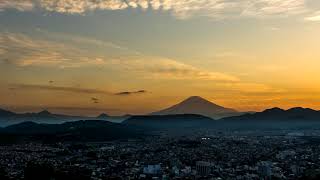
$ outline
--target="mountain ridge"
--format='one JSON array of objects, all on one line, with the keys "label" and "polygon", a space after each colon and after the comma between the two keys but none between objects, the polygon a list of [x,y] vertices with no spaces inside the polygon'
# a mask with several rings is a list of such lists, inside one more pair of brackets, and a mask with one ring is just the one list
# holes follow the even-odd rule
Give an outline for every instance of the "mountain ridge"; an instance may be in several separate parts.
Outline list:
[{"label": "mountain ridge", "polygon": [[[24,122],[30,121],[38,123],[53,124],[58,124],[82,120],[101,120],[118,123],[129,122],[125,120],[139,119],[147,122],[155,120],[159,123],[167,123],[171,120],[177,124],[185,122],[192,122],[194,124],[200,123],[199,124],[203,123],[203,117],[208,118],[215,121],[224,122],[240,122],[248,125],[251,123],[259,123],[261,122],[266,123],[270,122],[274,123],[289,122],[320,122],[320,111],[309,108],[295,107],[288,109],[283,109],[276,107],[259,112],[251,113],[238,113],[228,114],[231,116],[220,118],[213,118],[207,115],[203,115],[204,113],[200,111],[200,113],[182,113],[184,112],[173,114],[164,114],[157,115],[155,112],[150,115],[136,116],[110,116],[106,114],[100,114],[99,116],[95,117],[70,116],[66,115],[54,114],[46,110],[36,113],[23,113],[21,114],[2,109],[0,109],[0,126],[5,127],[10,125],[17,124]],[[198,105],[198,103],[203,104],[207,106],[225,109],[224,107],[214,104],[200,97],[193,96],[182,102],[183,103],[190,103]],[[197,109],[196,109],[191,112],[197,112]],[[194,119],[190,118],[194,116]]]},{"label": "mountain ridge", "polygon": [[319,120],[320,123],[320,111],[309,108],[298,107],[294,107],[287,110],[275,107],[275,108],[266,109],[266,110],[252,114],[246,114],[238,116],[222,118],[221,120],[234,120],[232,121],[239,120],[262,121],[275,121],[294,120],[308,120],[306,121],[313,120],[311,121]]}]

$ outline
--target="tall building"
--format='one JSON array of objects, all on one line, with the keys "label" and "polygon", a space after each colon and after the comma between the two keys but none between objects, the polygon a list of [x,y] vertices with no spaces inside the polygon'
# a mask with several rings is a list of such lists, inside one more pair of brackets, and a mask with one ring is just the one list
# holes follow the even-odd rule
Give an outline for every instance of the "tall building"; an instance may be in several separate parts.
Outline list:
[{"label": "tall building", "polygon": [[264,162],[260,162],[258,165],[258,171],[260,178],[264,179],[265,180],[271,180],[272,172],[272,164],[271,162],[263,161]]},{"label": "tall building", "polygon": [[208,176],[211,172],[211,164],[208,162],[203,161],[200,161],[196,162],[196,170],[198,175],[203,176]]}]

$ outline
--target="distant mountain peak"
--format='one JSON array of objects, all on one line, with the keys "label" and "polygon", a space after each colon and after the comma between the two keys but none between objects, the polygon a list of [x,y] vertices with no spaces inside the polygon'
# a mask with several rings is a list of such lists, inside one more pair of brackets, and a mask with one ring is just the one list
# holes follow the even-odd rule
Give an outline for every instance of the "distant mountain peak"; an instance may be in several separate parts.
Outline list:
[{"label": "distant mountain peak", "polygon": [[40,112],[39,111],[38,115],[44,116],[48,116],[53,114],[47,110],[44,110]]},{"label": "distant mountain peak", "polygon": [[214,118],[219,118],[231,115],[237,113],[237,111],[232,109],[223,107],[219,105],[213,103],[199,96],[192,96],[188,98],[179,103],[168,108],[157,112],[152,113],[152,115],[164,115],[185,114],[196,114]]},{"label": "distant mountain peak", "polygon": [[207,101],[207,100],[200,96],[191,96],[185,100],[200,100]]},{"label": "distant mountain peak", "polygon": [[103,113],[98,116],[97,117],[97,118],[102,119],[109,118],[111,116],[107,115],[109,114]]},{"label": "distant mountain peak", "polygon": [[319,112],[310,108],[296,107],[293,108],[289,109],[288,108],[287,112],[299,114],[308,113],[317,113]]},{"label": "distant mountain peak", "polygon": [[285,110],[278,107],[274,107],[274,108],[267,109],[262,112],[266,113],[274,113],[285,112]]},{"label": "distant mountain peak", "polygon": [[192,96],[179,103],[180,104],[195,105],[201,106],[205,105],[212,106],[216,106],[214,107],[219,108],[223,109],[225,108],[221,106],[211,102],[202,97],[198,96]]}]

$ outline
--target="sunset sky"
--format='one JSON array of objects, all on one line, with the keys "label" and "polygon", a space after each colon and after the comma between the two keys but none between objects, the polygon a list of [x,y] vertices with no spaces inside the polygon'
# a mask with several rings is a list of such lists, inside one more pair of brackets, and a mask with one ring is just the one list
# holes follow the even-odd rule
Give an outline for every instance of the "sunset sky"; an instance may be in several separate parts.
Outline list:
[{"label": "sunset sky", "polygon": [[215,103],[242,111],[258,111],[272,107],[289,108],[299,106],[320,109],[320,0],[315,0],[0,0],[0,107],[20,112],[47,110],[57,113],[88,115],[96,115],[103,112],[113,115],[147,113],[159,110],[194,95],[201,96]]}]

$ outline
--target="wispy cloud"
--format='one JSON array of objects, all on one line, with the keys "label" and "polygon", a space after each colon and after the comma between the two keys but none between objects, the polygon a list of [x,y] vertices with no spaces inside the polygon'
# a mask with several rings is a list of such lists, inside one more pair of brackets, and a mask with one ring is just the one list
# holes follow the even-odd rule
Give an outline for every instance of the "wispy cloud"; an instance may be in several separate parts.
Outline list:
[{"label": "wispy cloud", "polygon": [[184,63],[167,58],[148,56],[133,56],[129,57],[121,58],[117,59],[113,59],[107,62],[108,66],[112,66],[116,69],[127,72],[135,73],[139,78],[139,76],[145,79],[152,79],[159,80],[163,79],[174,80],[208,80],[218,82],[234,82],[241,81],[237,77],[224,73],[217,72],[204,70]]},{"label": "wispy cloud", "polygon": [[[127,96],[137,94],[144,94],[149,92],[146,90],[130,91],[116,92],[116,93],[104,90],[95,89],[81,88],[77,87],[59,86],[46,85],[32,84],[11,84],[10,87],[13,90],[23,90],[23,91],[27,90],[48,91],[63,92],[81,94],[103,95]],[[100,101],[100,99],[96,97],[91,97],[90,100],[93,103],[98,104]]]},{"label": "wispy cloud", "polygon": [[0,3],[0,11],[2,11],[6,9],[16,9],[20,11],[29,11],[33,9],[35,5],[35,1],[27,0],[1,0]]},{"label": "wispy cloud", "polygon": [[87,11],[100,10],[116,10],[128,8],[129,3],[124,2],[126,1],[118,0],[97,0],[99,1],[93,0],[40,0],[40,3],[41,7],[49,11],[53,11],[61,13],[73,13],[71,14],[78,13],[83,13]]},{"label": "wispy cloud", "polygon": [[209,86],[205,84],[199,84],[194,86],[196,87],[205,90],[210,91],[214,91],[215,93],[219,92],[223,94],[224,97],[226,93],[227,94],[246,95],[275,95],[284,94],[288,93],[288,90],[282,88],[270,86],[271,85],[261,83],[243,82],[232,82],[230,83],[218,83],[211,86]]},{"label": "wispy cloud", "polygon": [[307,21],[311,21],[316,22],[320,21],[320,11],[319,11],[315,13],[311,16],[306,17],[305,20]]},{"label": "wispy cloud", "polygon": [[140,90],[138,91],[127,91],[115,93],[115,95],[121,96],[125,96],[137,94],[144,94],[148,92],[145,90]]},{"label": "wispy cloud", "polygon": [[189,65],[167,59],[161,59],[163,60],[159,61],[155,64],[149,64],[152,66],[147,69],[150,73],[150,78],[169,79],[181,79],[200,80],[210,80],[214,81],[231,82],[235,82],[240,80],[237,77],[223,73],[218,72],[206,71]]},{"label": "wispy cloud", "polygon": [[128,48],[124,48],[103,41],[87,38],[80,38],[80,40],[76,37],[64,35],[66,41],[79,41],[85,45],[80,47],[92,47],[93,44],[98,47],[103,47],[107,46],[112,48],[115,46],[121,48],[121,50],[127,52],[127,56],[122,54],[116,57],[108,57],[108,54],[92,54],[87,52],[85,48],[83,49],[77,46],[70,45],[70,43],[64,43],[31,37],[23,34],[7,33],[0,33],[0,50],[4,50],[2,55],[4,63],[10,63],[22,67],[26,67],[30,66],[41,67],[72,68],[92,67],[111,68],[115,70],[133,73],[144,78],[163,79],[180,79],[201,80],[224,81],[239,81],[239,78],[223,73],[215,72],[203,70],[171,59],[166,58],[149,56],[139,52],[133,51]]},{"label": "wispy cloud", "polygon": [[178,18],[183,19],[195,16],[204,16],[219,19],[241,17],[263,17],[286,16],[300,14],[308,11],[306,4],[306,0],[230,0],[4,0],[0,5],[0,9],[11,8],[22,10],[32,10],[34,6],[52,12],[72,14],[83,14],[90,11],[101,10],[120,10],[132,8],[134,9],[138,8],[143,10],[150,9],[157,11],[168,11]]},{"label": "wispy cloud", "polygon": [[11,87],[16,89],[17,90],[37,90],[52,91],[56,91],[73,93],[92,94],[102,94],[104,95],[113,94],[107,91],[95,89],[80,88],[76,87],[55,86],[45,85],[27,84],[12,84]]},{"label": "wispy cloud", "polygon": [[92,97],[91,98],[92,103],[97,104],[100,102],[98,98]]},{"label": "wispy cloud", "polygon": [[305,0],[237,0],[233,1],[227,0],[164,0],[126,0],[128,1],[120,0],[103,1],[87,0],[42,0],[41,3],[42,7],[50,11],[54,11],[62,13],[82,13],[89,11],[100,9],[101,10],[116,10],[130,8],[135,8],[159,10],[170,11],[178,18],[186,18],[192,16],[205,16],[217,18],[234,17],[239,15],[248,16],[260,16],[295,14],[303,12],[305,9]]},{"label": "wispy cloud", "polygon": [[122,45],[117,44],[113,42],[104,41],[92,38],[89,38],[82,36],[73,35],[62,33],[51,32],[43,29],[37,28],[36,31],[39,35],[43,35],[52,39],[63,41],[68,41],[72,43],[79,44],[101,47],[115,49],[126,51],[137,54],[139,54],[139,52],[129,48]]},{"label": "wispy cloud", "polygon": [[99,99],[94,97],[92,97],[91,100],[94,101],[99,101]]},{"label": "wispy cloud", "polygon": [[245,16],[261,17],[276,16],[286,16],[299,14],[304,13],[309,9],[306,6],[306,0],[250,0],[243,3],[245,3],[246,4],[244,9],[241,14]]},{"label": "wispy cloud", "polygon": [[58,42],[45,40],[31,37],[23,34],[11,33],[5,32],[7,33],[0,33],[0,52],[3,60],[7,63],[15,64],[22,67],[29,66],[48,66],[46,67],[55,66],[61,68],[73,68],[86,66],[90,66],[101,65],[105,63],[103,58],[97,57],[91,57],[84,53],[81,49]]}]

